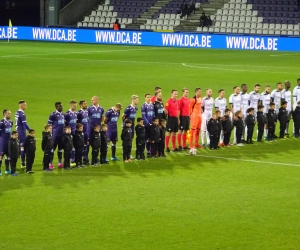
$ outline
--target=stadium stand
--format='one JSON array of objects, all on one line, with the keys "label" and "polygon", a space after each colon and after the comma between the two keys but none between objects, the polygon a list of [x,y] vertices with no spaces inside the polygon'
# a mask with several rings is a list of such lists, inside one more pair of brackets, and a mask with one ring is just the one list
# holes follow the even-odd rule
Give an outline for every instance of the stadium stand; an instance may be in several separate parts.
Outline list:
[{"label": "stadium stand", "polygon": [[[144,1],[138,0],[106,0],[104,4],[97,7],[97,9],[93,10],[89,16],[85,16],[83,21],[77,24],[78,27],[97,27],[112,28],[113,22],[118,18],[122,28],[150,30],[196,31],[203,32],[226,33],[249,34],[278,35],[294,35],[299,36],[300,26],[299,28],[300,18],[300,14],[296,0],[201,0],[197,0],[196,5],[196,13],[192,13],[187,19],[187,15],[181,19],[180,14],[176,14],[183,0],[148,0]],[[210,27],[198,27],[201,13],[204,12],[212,18],[214,24]]]},{"label": "stadium stand", "polygon": [[231,0],[230,2],[225,4],[223,8],[218,10],[214,20],[214,26],[209,28],[205,27],[203,29],[198,26],[197,31],[210,32],[255,34],[274,35],[299,35],[299,24],[300,20],[297,2],[293,0]]}]

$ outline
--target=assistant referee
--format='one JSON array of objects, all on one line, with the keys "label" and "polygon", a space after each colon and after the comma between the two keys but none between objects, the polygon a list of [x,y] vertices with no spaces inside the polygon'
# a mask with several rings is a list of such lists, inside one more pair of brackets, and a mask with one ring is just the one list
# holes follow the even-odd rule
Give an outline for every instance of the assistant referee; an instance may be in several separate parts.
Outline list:
[{"label": "assistant referee", "polygon": [[171,135],[172,145],[173,151],[179,151],[176,147],[176,133],[178,132],[179,122],[180,124],[179,115],[179,107],[177,98],[178,94],[178,90],[172,90],[171,93],[171,98],[166,102],[165,107],[165,112],[167,116],[168,114],[167,125],[166,144],[166,152],[170,152],[169,145],[170,137]]}]

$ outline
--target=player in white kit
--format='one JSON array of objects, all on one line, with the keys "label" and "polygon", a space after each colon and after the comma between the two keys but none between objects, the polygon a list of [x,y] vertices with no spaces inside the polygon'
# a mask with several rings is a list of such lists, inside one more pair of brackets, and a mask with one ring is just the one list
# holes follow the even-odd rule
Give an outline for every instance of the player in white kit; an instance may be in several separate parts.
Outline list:
[{"label": "player in white kit", "polygon": [[274,89],[271,93],[271,99],[273,103],[274,101],[275,105],[275,110],[278,115],[279,109],[281,106],[281,92],[283,88],[283,87],[282,83],[277,83],[276,88],[277,89]]},{"label": "player in white kit", "polygon": [[300,78],[298,79],[297,80],[297,85],[293,90],[293,111],[296,107],[299,100],[300,102]]},{"label": "player in white kit", "polygon": [[[263,113],[267,118],[267,114],[269,110],[271,101],[271,96],[270,94],[271,90],[269,85],[268,84],[265,88],[265,91],[260,95],[261,105],[265,106],[264,107]],[[264,130],[264,136],[266,140],[268,134],[268,130],[267,125]]]},{"label": "player in white kit", "polygon": [[[235,119],[234,114],[235,112],[240,111],[241,111],[241,102],[240,87],[236,86],[233,88],[234,92],[229,98],[230,109],[234,119]],[[234,144],[236,144],[236,134],[235,132],[236,128],[234,128]]]},{"label": "player in white kit", "polygon": [[289,81],[285,81],[285,89],[282,90],[281,95],[282,101],[286,101],[287,103],[287,105],[286,109],[288,113],[288,120],[286,126],[285,135],[288,136],[289,136],[288,129],[289,131],[289,123],[291,119],[292,105],[292,94],[290,90],[291,86],[290,82]]},{"label": "player in white kit", "polygon": [[254,108],[254,114],[256,117],[257,112],[257,108],[261,103],[260,99],[261,99],[259,92],[261,87],[259,84],[256,84],[254,88],[254,91],[251,91],[249,94],[249,107]]},{"label": "player in white kit", "polygon": [[[225,91],[222,89],[221,88],[218,92],[219,95],[220,96],[215,99],[215,108],[216,112],[218,109],[221,113],[222,118],[225,114],[225,110],[227,106],[227,102],[225,97]],[[224,146],[223,139],[224,141],[224,135],[223,130],[221,130],[220,139],[220,146]]]},{"label": "player in white kit", "polygon": [[[248,88],[246,84],[242,84],[241,87],[242,90],[240,94],[241,98],[241,110],[243,114],[244,119],[246,119],[247,114],[247,110],[249,107],[249,94],[247,92]],[[245,121],[244,124],[244,129],[242,137],[242,141],[244,139],[244,135],[247,135],[247,127]]]},{"label": "player in white kit", "polygon": [[206,97],[203,98],[202,105],[203,112],[202,115],[201,134],[202,146],[205,147],[205,135],[206,137],[207,145],[211,144],[210,143],[209,134],[207,130],[207,125],[208,121],[212,118],[212,113],[214,104],[214,100],[212,97],[212,91],[211,89],[207,89],[206,93]]}]

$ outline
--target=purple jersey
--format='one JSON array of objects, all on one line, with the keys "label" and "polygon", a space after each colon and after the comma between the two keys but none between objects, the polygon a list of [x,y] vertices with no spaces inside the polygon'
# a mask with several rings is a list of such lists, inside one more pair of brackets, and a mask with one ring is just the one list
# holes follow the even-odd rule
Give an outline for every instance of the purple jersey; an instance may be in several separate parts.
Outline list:
[{"label": "purple jersey", "polygon": [[93,105],[92,105],[87,109],[88,113],[88,119],[89,117],[88,123],[91,129],[92,128],[96,125],[100,125],[102,120],[102,117],[104,113],[104,109],[100,106],[96,107]]},{"label": "purple jersey", "polygon": [[134,127],[134,123],[136,116],[136,115],[138,108],[134,106],[130,105],[125,109],[124,113],[125,117],[125,119],[129,119],[133,122],[132,123]]},{"label": "purple jersey", "polygon": [[113,131],[117,131],[117,124],[119,116],[120,116],[120,112],[118,111],[114,111],[114,108],[110,108],[106,113],[107,122],[108,130]]},{"label": "purple jersey", "polygon": [[145,103],[144,103],[141,108],[142,115],[143,121],[144,119],[144,124],[147,126],[151,124],[152,124],[155,113],[154,112],[154,105],[150,103],[151,104]]},{"label": "purple jersey", "polygon": [[74,134],[75,134],[76,127],[77,121],[77,112],[75,111],[68,110],[65,114],[65,124],[66,126],[70,126],[71,128],[71,133]]},{"label": "purple jersey", "polygon": [[0,129],[1,143],[4,142],[8,143],[8,142],[11,137],[11,135],[13,123],[12,121],[4,118],[0,122]]},{"label": "purple jersey", "polygon": [[29,130],[29,126],[27,125],[26,116],[24,112],[25,111],[19,110],[15,113],[15,123],[16,129],[20,137],[21,136],[26,136],[26,130]]},{"label": "purple jersey", "polygon": [[88,120],[88,112],[85,108],[85,110],[81,109],[77,112],[77,122],[83,125],[83,133],[86,133],[87,132]]},{"label": "purple jersey", "polygon": [[59,136],[63,136],[64,132],[65,121],[65,117],[63,113],[56,110],[52,113],[51,113],[49,117],[48,124],[51,124],[52,126],[52,133],[53,137]]}]

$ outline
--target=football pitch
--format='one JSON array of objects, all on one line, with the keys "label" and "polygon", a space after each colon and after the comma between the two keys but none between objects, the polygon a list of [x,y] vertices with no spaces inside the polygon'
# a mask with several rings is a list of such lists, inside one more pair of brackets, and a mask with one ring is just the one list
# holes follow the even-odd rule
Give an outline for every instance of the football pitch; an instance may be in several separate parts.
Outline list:
[{"label": "football pitch", "polygon": [[[300,165],[299,156],[300,140],[293,137],[283,140],[239,147],[223,148],[219,150],[199,149],[196,156],[190,156],[187,151],[167,154],[167,158],[128,163],[121,161],[98,167],[90,167],[68,171],[55,169],[52,173],[43,173],[41,144],[42,132],[50,113],[55,110],[54,103],[60,100],[63,104],[64,112],[68,110],[70,100],[86,100],[89,104],[92,96],[99,95],[101,105],[106,110],[119,102],[125,107],[131,103],[131,94],[137,94],[140,100],[138,115],[146,93],[153,94],[155,85],[162,86],[164,102],[169,98],[171,89],[179,89],[179,96],[183,87],[189,88],[191,98],[196,87],[211,88],[215,99],[219,89],[224,88],[227,101],[233,90],[233,86],[247,83],[249,93],[257,82],[262,85],[261,93],[268,84],[273,90],[278,82],[290,81],[293,89],[300,74],[300,53],[281,53],[272,51],[240,51],[97,45],[29,42],[0,42],[0,73],[1,79],[0,110],[10,109],[13,115],[18,108],[18,100],[25,99],[28,105],[26,112],[28,125],[36,130],[37,146],[36,158],[33,168],[35,175],[28,175],[21,171],[18,161],[18,177],[0,175],[0,223],[1,227],[0,248],[5,249],[247,249],[300,249]],[[117,145],[117,157],[122,157],[121,140]],[[119,135],[121,131],[121,124],[119,120]],[[292,124],[288,131],[292,135]],[[110,159],[110,147],[108,153]]]}]

